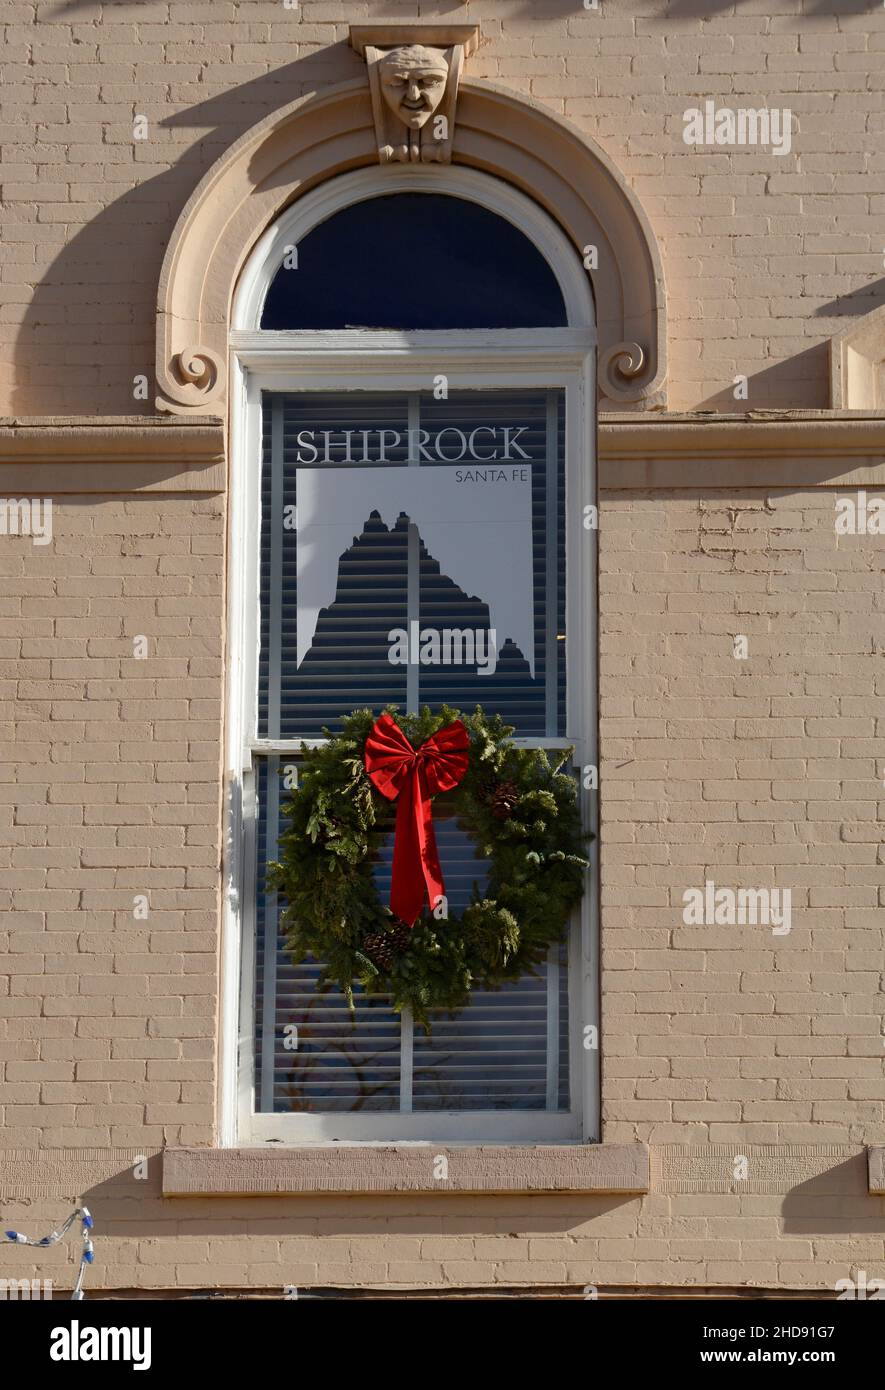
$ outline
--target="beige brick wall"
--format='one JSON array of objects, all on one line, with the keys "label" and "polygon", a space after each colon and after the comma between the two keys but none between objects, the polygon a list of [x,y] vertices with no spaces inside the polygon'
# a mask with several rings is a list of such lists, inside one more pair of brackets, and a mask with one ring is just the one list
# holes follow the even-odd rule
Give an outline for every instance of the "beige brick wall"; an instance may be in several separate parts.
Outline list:
[{"label": "beige brick wall", "polygon": [[[885,1258],[883,1198],[868,1195],[862,1144],[883,1142],[881,769],[879,763],[878,539],[834,536],[834,487],[760,490],[606,491],[601,520],[601,604],[604,1139],[653,1142],[653,1182],[649,1196],[160,1198],[161,1148],[214,1142],[219,830],[223,498],[153,494],[59,498],[52,548],[9,537],[3,542],[3,908],[0,943],[12,966],[0,1012],[0,1150],[126,1147],[151,1156],[144,1183],[120,1159],[118,1176],[70,1191],[66,1161],[37,1172],[29,1190],[0,1193],[0,1225],[44,1235],[78,1195],[96,1210],[100,1253],[89,1281],[101,1288],[244,1287],[282,1292],[284,1286],[719,1285],[829,1289],[859,1267],[880,1276]],[[681,892],[708,877],[720,885],[791,886],[794,904],[791,935],[775,939],[765,927],[685,927]],[[805,1145],[823,1173],[797,1182],[804,1160],[783,1159],[783,1182],[759,1192],[692,1182],[691,1146]],[[72,1245],[15,1265],[69,1286],[77,1253]],[[148,921],[132,919],[133,894],[150,895]],[[149,637],[149,660],[131,658],[133,636]],[[732,656],[734,634],[749,636],[748,660]],[[685,1155],[658,1159],[667,1144],[686,1146]]]},{"label": "beige brick wall", "polygon": [[[885,95],[885,10],[872,4],[803,5],[802,0],[741,0],[734,6],[604,0],[591,12],[579,3],[526,5],[524,0],[481,0],[445,11],[420,3],[376,5],[309,0],[288,11],[279,0],[146,0],[134,7],[7,0],[0,27],[4,73],[2,159],[3,240],[0,257],[0,413],[127,412],[151,408],[133,398],[133,377],[153,373],[156,288],[161,259],[176,218],[202,173],[249,125],[298,96],[364,73],[363,63],[346,45],[348,24],[383,18],[480,22],[486,43],[468,62],[471,77],[489,77],[534,97],[596,138],[632,184],[660,240],[670,295],[671,408],[732,408],[734,375],[750,377],[750,406],[827,406],[826,339],[882,300]],[[789,107],[794,114],[793,152],[785,158],[753,148],[691,148],[682,141],[683,112],[707,99],[727,107]],[[148,117],[148,139],[132,139],[135,114]]]},{"label": "beige brick wall", "polygon": [[[0,542],[0,685],[0,864],[0,952],[8,969],[0,971],[0,1145],[5,1148],[130,1145],[159,1146],[181,1136],[200,1143],[211,1139],[214,1107],[220,842],[219,826],[223,600],[223,499],[145,495],[124,497],[67,495],[54,500],[52,545],[36,546],[26,537],[4,536]],[[147,638],[147,659],[135,659],[134,638]],[[146,919],[134,900],[148,898]]]},{"label": "beige brick wall", "polygon": [[[600,526],[604,1084],[606,1139],[688,1143],[881,1143],[885,1134],[882,967],[885,956],[885,865],[882,851],[883,759],[881,543],[877,536],[835,536],[834,498],[852,489],[612,492],[605,497]],[[791,888],[792,928],[778,937],[766,926],[691,926],[683,923],[683,892],[710,879],[719,887]],[[748,659],[733,656],[736,634],[748,638]]]},{"label": "beige brick wall", "polygon": [[[848,1167],[827,1190],[787,1195],[662,1194],[630,1199],[603,1196],[347,1198],[163,1200],[159,1197],[158,1159],[147,1182],[134,1182],[125,1177],[85,1194],[100,1217],[96,1233],[97,1258],[87,1280],[92,1289],[264,1289],[281,1296],[288,1285],[392,1288],[565,1285],[698,1287],[751,1285],[760,1288],[828,1290],[860,1269],[881,1278],[885,1259],[881,1201],[864,1195],[858,1164]],[[72,1286],[78,1252],[74,1243],[45,1252],[17,1252],[21,1276],[52,1278],[59,1289]],[[3,1224],[38,1235],[47,1232],[67,1205],[61,1195],[33,1202],[11,1201],[2,1205]]]},{"label": "beige brick wall", "polygon": [[[0,1225],[45,1235],[78,1195],[99,1215],[99,1255],[91,1280],[106,1287],[708,1283],[827,1288],[859,1266],[885,1275],[884,1199],[867,1194],[860,1145],[885,1141],[882,1018],[883,953],[881,571],[879,537],[835,537],[832,486],[743,487],[737,459],[731,486],[606,490],[601,525],[601,633],[604,1139],[665,1145],[845,1145],[825,1177],[762,1191],[679,1190],[679,1156],[647,1197],[161,1199],[159,1149],[215,1141],[222,709],[224,497],[160,491],[57,496],[51,547],[4,536],[0,550],[0,950],[12,966],[0,971],[0,1150],[128,1147],[152,1156],[144,1184],[126,1169],[77,1193],[38,1174],[26,1194],[0,1188]],[[749,405],[826,406],[826,339],[882,298],[884,10],[751,0],[701,19],[695,6],[601,2],[601,11],[486,0],[443,16],[481,21],[487,41],[468,69],[531,94],[596,137],[631,181],[660,239],[670,293],[670,406],[732,408],[731,377],[750,376]],[[373,7],[306,0],[292,13],[275,0],[64,5],[10,0],[0,23],[4,69],[0,265],[0,410],[34,414],[149,411],[132,397],[132,377],[152,373],[156,281],[166,240],[198,177],[241,131],[297,95],[364,71],[345,43],[348,23],[380,18]],[[791,157],[749,150],[692,151],[681,142],[682,111],[708,97],[721,105],[790,106],[798,120]],[[683,924],[682,893],[712,878],[718,887],[791,888],[792,930]],[[71,1248],[42,1253],[34,1272],[72,1281]],[[132,140],[133,114],[148,116],[149,139]],[[415,6],[390,2],[386,18],[415,18]],[[732,655],[735,635],[749,638],[747,660]],[[137,635],[148,637],[148,661],[132,655]],[[134,917],[137,894],[149,897],[148,919]]]}]

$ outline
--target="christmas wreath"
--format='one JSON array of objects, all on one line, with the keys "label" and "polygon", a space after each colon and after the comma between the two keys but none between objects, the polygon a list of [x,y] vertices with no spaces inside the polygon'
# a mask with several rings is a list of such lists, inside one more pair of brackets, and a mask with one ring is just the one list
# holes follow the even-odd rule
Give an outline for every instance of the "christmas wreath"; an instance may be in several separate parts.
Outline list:
[{"label": "christmas wreath", "polygon": [[[571,751],[565,748],[552,764],[544,750],[521,748],[511,741],[512,728],[477,707],[471,716],[449,708],[407,716],[391,705],[377,720],[369,709],[356,711],[342,719],[343,731],[305,754],[299,781],[283,807],[289,824],[279,840],[279,861],[269,865],[268,885],[286,897],[282,920],[287,950],[297,963],[309,955],[324,965],[321,982],[339,985],[353,1007],[353,981],[374,993],[391,993],[396,1010],[407,1008],[427,1027],[429,1010],[463,1008],[472,986],[493,988],[534,970],[563,935],[568,915],[583,893],[586,861],[575,777],[562,769]],[[461,913],[449,912],[433,833],[432,798],[440,792],[451,793],[451,811],[488,865],[488,882]],[[390,831],[395,831],[390,908],[381,902],[373,874]]]}]

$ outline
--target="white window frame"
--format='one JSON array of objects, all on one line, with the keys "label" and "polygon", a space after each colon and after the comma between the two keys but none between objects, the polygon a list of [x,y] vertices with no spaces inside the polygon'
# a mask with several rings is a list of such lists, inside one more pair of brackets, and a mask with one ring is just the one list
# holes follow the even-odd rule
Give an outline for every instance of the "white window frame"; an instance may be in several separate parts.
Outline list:
[{"label": "white window frame", "polygon": [[[230,453],[225,835],[219,1088],[219,1141],[222,1145],[421,1142],[476,1143],[574,1142],[599,1140],[599,1049],[586,1045],[589,1025],[599,1033],[597,795],[581,788],[582,815],[594,834],[586,894],[573,919],[569,948],[570,1110],[328,1114],[254,1113],[254,879],[256,808],[254,755],[294,752],[318,740],[270,740],[257,737],[257,707],[261,442],[261,399],[263,391],[427,391],[438,373],[447,376],[450,389],[562,388],[565,394],[566,506],[566,648],[568,744],[575,744],[575,766],[597,765],[597,530],[584,528],[585,507],[596,503],[595,318],[589,283],[569,242],[547,214],[522,194],[490,176],[456,166],[439,169],[377,167],[338,177],[305,195],[267,230],[247,262],[235,297],[230,338]],[[265,295],[288,249],[336,210],[395,189],[441,192],[475,201],[513,222],[541,251],[561,285],[569,327],[553,329],[402,332],[357,330],[268,332],[258,328]],[[524,739],[531,746],[562,746],[564,739]]]}]

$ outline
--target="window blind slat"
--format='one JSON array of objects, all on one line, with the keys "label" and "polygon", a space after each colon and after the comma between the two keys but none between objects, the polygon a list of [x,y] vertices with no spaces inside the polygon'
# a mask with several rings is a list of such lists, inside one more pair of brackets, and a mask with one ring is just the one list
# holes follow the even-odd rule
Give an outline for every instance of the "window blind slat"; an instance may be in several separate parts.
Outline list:
[{"label": "window blind slat", "polygon": [[[406,395],[278,393],[265,397],[260,586],[259,737],[268,737],[271,692],[279,691],[279,738],[318,737],[355,706],[407,705],[408,668],[390,664],[388,632],[405,625],[409,592],[409,518],[403,514],[392,525],[371,513],[338,556],[334,595],[318,616],[308,651],[298,662],[297,532],[289,528],[271,544],[272,451],[281,454],[282,507],[298,510],[299,434],[331,430],[328,469],[360,467],[354,443],[345,448],[342,432],[387,429],[405,434],[411,419]],[[352,1014],[339,990],[319,985],[320,963],[291,964],[275,924],[284,905],[263,894],[266,858],[274,843],[267,814],[276,810],[269,786],[274,761],[260,756],[256,761],[258,800],[256,936],[256,1061],[265,1058],[261,1108],[280,1112],[397,1114],[403,1087],[400,1023],[388,996],[357,991]],[[519,445],[529,456],[531,497],[532,651],[521,651],[501,633],[494,675],[480,675],[477,666],[419,667],[420,703],[486,707],[500,712],[522,738],[565,733],[565,554],[564,410],[560,391],[452,392],[445,402],[421,392],[416,409],[424,430],[519,427]],[[413,1028],[410,1099],[414,1112],[568,1109],[568,961],[564,943],[553,961],[558,1005],[549,1025],[546,969],[495,990],[475,990],[465,1010],[434,1018],[431,1036]],[[466,591],[419,536],[417,590],[421,628],[489,629],[488,597]],[[461,911],[485,885],[487,869],[452,813],[451,798],[434,801],[434,822],[451,911]],[[387,900],[392,858],[392,832],[375,867],[379,895]],[[408,467],[408,448],[388,446],[389,467]],[[271,680],[271,654],[278,644],[277,680]],[[272,978],[272,1002],[262,1012],[261,1001]],[[279,615],[275,635],[270,628],[271,607]]]}]

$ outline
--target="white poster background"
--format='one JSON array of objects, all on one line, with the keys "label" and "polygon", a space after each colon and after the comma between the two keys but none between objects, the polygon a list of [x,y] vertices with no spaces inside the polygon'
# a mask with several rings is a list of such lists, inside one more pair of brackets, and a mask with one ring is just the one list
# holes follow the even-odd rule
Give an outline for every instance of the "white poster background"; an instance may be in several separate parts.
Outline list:
[{"label": "white poster background", "polygon": [[300,666],[313,641],[320,611],[335,601],[340,556],[358,539],[372,511],[377,511],[390,529],[404,512],[417,527],[427,552],[440,564],[440,570],[469,596],[487,603],[498,654],[508,638],[518,646],[535,676],[531,469],[529,464],[503,464],[479,469],[462,466],[338,468],[298,467],[296,487],[297,583],[297,662]]}]

